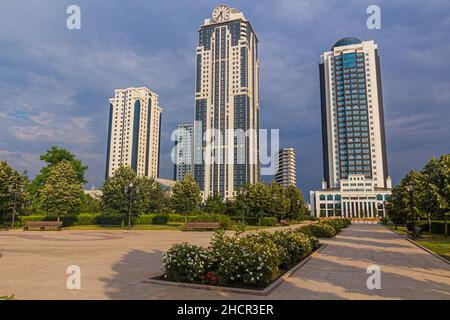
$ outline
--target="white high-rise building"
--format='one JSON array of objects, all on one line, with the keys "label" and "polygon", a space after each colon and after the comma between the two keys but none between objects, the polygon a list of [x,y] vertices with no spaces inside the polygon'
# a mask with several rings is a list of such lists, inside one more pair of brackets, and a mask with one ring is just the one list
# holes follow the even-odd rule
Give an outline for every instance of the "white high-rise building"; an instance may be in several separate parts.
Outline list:
[{"label": "white high-rise building", "polygon": [[199,31],[199,44],[196,50],[196,78],[194,132],[194,177],[202,190],[204,199],[211,195],[218,194],[225,198],[233,198],[245,183],[256,184],[260,179],[259,156],[259,78],[258,39],[251,25],[242,12],[224,5],[219,5],[213,10],[211,18],[205,20]]},{"label": "white high-rise building", "polygon": [[318,216],[342,215],[352,217],[377,217],[385,214],[384,207],[391,191],[392,183],[388,171],[380,66],[380,61],[377,44],[372,41],[361,41],[355,38],[345,38],[336,42],[331,49],[321,54],[320,76],[324,181],[321,191],[311,192],[312,214]]},{"label": "white high-rise building", "polygon": [[174,167],[174,181],[183,180],[188,173],[192,173],[193,161],[193,131],[194,123],[183,123],[178,125],[178,127],[175,133],[175,147],[173,151]]},{"label": "white high-rise building", "polygon": [[161,124],[161,114],[163,110],[158,103],[158,95],[144,87],[132,88],[120,89],[115,90],[115,96],[109,100],[110,104],[110,110],[107,153],[106,172],[106,177],[112,176],[120,165],[130,166],[139,176],[154,177],[158,177],[159,173],[160,136]]},{"label": "white high-rise building", "polygon": [[294,148],[281,148],[278,152],[276,156],[276,168],[275,181],[284,187],[287,187],[291,185],[296,185],[296,156]]}]

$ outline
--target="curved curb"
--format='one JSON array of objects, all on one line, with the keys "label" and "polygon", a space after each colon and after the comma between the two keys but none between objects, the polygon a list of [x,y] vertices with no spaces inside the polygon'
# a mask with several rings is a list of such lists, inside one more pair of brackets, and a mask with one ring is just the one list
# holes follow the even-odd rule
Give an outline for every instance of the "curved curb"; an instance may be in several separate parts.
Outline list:
[{"label": "curved curb", "polygon": [[406,238],[406,240],[407,240],[418,247],[429,253],[443,261],[448,264],[450,264],[450,261],[447,260],[436,253],[427,248],[412,240],[413,239]]},{"label": "curved curb", "polygon": [[296,265],[274,281],[268,286],[262,290],[225,287],[197,284],[186,283],[169,281],[152,279],[145,279],[141,281],[141,283],[154,284],[177,287],[183,288],[198,289],[225,292],[245,294],[263,296],[267,296],[286,280],[291,276],[310,260],[313,256],[317,254],[327,246],[327,244],[322,244],[321,247],[312,253]]}]

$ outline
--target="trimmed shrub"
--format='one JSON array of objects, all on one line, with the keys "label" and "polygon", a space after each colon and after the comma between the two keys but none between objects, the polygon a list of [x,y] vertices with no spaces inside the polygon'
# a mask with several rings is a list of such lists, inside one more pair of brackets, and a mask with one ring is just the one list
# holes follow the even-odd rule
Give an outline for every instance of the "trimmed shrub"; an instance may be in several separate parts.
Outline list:
[{"label": "trimmed shrub", "polygon": [[205,273],[205,269],[209,256],[208,250],[199,246],[184,243],[180,244],[176,244],[163,255],[163,263],[162,270],[166,279],[171,281],[186,282],[198,282]]},{"label": "trimmed shrub", "polygon": [[277,219],[273,217],[263,217],[259,220],[261,221],[261,226],[276,226],[277,224]]},{"label": "trimmed shrub", "polygon": [[[244,220],[247,225],[256,226],[259,224],[258,218],[256,217],[244,217]],[[231,220],[236,223],[237,222],[242,222],[242,216],[233,216],[232,215]]]},{"label": "trimmed shrub", "polygon": [[77,217],[76,225],[95,225],[97,221],[97,216],[98,218],[99,214],[79,214]]},{"label": "trimmed shrub", "polygon": [[98,215],[95,220],[95,224],[104,225],[122,225],[122,223],[126,223],[125,218],[123,215],[117,214],[101,214],[103,215]]},{"label": "trimmed shrub", "polygon": [[233,223],[230,217],[225,215],[215,214],[199,214],[201,215],[192,216],[188,216],[188,221],[191,222],[219,222],[222,228],[231,228],[233,224]]},{"label": "trimmed shrub", "polygon": [[165,225],[167,224],[169,220],[169,216],[166,214],[156,214],[158,215],[154,215],[153,218],[152,223],[154,224],[161,225]]},{"label": "trimmed shrub", "polygon": [[406,225],[406,227],[408,231],[413,231],[414,225],[415,227],[415,222],[407,222]]},{"label": "trimmed shrub", "polygon": [[180,214],[168,214],[169,220],[169,222],[184,222],[185,220],[185,216]]},{"label": "trimmed shrub", "polygon": [[[444,235],[445,233],[445,225],[444,221],[437,220],[433,220],[431,223],[431,232],[436,234],[440,234]],[[416,224],[418,228],[419,226],[423,232],[424,231],[428,232],[428,227],[429,229],[428,222],[429,221],[421,221]],[[448,230],[450,234],[450,223],[448,223]]]},{"label": "trimmed shrub", "polygon": [[133,221],[135,225],[142,225],[151,224],[153,223],[153,219],[155,215],[153,214],[142,214],[134,218],[134,221]]},{"label": "trimmed shrub", "polygon": [[284,267],[295,264],[303,258],[311,253],[313,249],[313,245],[312,240],[309,236],[303,233],[285,230],[281,231],[277,231],[272,234],[272,239],[279,247],[283,248],[286,252],[286,257],[282,264]]},{"label": "trimmed shrub", "polygon": [[313,224],[297,229],[298,231],[309,234],[318,238],[330,238],[334,237],[337,233],[336,229],[329,224],[324,223],[320,222],[320,223]]}]

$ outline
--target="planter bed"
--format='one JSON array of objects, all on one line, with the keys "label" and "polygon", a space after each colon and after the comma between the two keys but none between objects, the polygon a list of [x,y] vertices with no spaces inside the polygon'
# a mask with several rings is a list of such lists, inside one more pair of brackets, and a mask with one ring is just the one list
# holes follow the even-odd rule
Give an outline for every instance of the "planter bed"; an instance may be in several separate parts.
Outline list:
[{"label": "planter bed", "polygon": [[192,283],[186,282],[170,281],[165,279],[163,274],[141,281],[144,283],[178,287],[196,289],[218,291],[223,292],[227,292],[265,296],[269,294],[304,265],[315,255],[327,246],[327,244],[321,244],[317,249],[302,259],[296,264],[280,270],[279,274],[265,287],[247,286],[240,285],[236,283],[223,286],[206,284],[197,282]]}]

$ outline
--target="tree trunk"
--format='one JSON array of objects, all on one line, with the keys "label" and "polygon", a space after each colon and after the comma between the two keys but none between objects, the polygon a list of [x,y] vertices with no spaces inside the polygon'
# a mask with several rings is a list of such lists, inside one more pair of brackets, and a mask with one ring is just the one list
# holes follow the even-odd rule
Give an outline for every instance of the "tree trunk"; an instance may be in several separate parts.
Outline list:
[{"label": "tree trunk", "polygon": [[444,233],[446,238],[448,235],[448,228],[447,221],[447,217],[448,216],[444,215]]},{"label": "tree trunk", "polygon": [[431,227],[432,229],[431,217],[431,213],[428,217],[429,226],[429,230],[428,230],[431,234],[432,230]]}]

